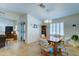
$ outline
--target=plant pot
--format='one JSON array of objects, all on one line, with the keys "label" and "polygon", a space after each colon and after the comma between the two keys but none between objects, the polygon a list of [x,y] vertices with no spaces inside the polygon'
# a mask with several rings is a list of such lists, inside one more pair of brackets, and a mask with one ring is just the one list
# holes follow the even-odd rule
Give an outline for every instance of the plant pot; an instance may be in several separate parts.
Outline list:
[{"label": "plant pot", "polygon": [[79,47],[79,41],[76,41],[72,40],[72,43],[73,47]]}]

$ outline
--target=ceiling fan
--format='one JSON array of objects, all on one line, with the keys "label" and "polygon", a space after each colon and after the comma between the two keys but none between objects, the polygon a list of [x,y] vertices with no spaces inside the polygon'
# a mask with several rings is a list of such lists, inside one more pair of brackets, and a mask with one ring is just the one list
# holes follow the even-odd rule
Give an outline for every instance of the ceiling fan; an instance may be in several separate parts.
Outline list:
[{"label": "ceiling fan", "polygon": [[43,8],[47,7],[42,3],[37,6],[40,6],[42,8]]},{"label": "ceiling fan", "polygon": [[42,3],[38,5],[39,7],[43,8],[46,12],[50,12],[51,10],[47,7],[48,6]]}]

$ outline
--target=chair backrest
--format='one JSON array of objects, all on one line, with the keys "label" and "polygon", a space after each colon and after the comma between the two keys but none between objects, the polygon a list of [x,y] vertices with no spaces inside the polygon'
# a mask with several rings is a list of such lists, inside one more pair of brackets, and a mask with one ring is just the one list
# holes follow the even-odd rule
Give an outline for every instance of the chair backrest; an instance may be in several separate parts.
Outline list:
[{"label": "chair backrest", "polygon": [[48,46],[49,43],[48,42],[46,39],[41,39],[40,41],[40,45],[44,46]]}]

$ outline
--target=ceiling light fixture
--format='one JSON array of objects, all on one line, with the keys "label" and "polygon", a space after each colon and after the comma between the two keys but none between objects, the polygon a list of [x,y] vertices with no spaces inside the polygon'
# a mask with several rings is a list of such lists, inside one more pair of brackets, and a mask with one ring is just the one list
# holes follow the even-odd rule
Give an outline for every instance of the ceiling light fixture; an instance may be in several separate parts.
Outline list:
[{"label": "ceiling light fixture", "polygon": [[52,20],[44,20],[44,23],[52,23]]}]

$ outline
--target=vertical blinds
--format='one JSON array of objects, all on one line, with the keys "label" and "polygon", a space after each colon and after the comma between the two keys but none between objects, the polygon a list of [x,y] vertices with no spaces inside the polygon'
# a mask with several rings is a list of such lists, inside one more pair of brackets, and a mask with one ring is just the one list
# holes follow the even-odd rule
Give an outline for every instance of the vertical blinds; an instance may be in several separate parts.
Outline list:
[{"label": "vertical blinds", "polygon": [[56,23],[50,24],[50,35],[55,35],[59,34],[60,35],[64,35],[64,23],[62,22],[58,23]]},{"label": "vertical blinds", "polygon": [[[58,36],[57,38],[56,35],[60,35],[63,36],[64,34],[64,23],[62,22],[58,23],[54,23],[50,24],[50,39],[51,41],[55,41],[58,42],[60,40]],[[55,35],[55,36],[54,37],[54,35]]]}]

